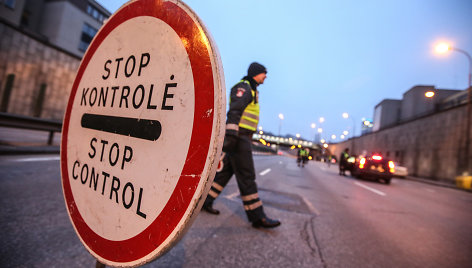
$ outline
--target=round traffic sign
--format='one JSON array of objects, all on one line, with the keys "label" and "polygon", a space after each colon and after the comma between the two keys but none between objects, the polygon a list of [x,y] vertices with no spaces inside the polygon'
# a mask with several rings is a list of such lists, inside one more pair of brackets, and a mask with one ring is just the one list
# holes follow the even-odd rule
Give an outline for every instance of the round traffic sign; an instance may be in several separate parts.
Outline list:
[{"label": "round traffic sign", "polygon": [[84,55],[72,88],[63,123],[61,154],[62,185],[67,209],[72,223],[81,241],[92,255],[106,265],[134,266],[149,262],[161,255],[178,241],[198,213],[215,174],[224,133],[225,104],[222,67],[217,50],[207,31],[195,13],[180,1],[137,0],[128,2],[113,15],[97,34]]}]

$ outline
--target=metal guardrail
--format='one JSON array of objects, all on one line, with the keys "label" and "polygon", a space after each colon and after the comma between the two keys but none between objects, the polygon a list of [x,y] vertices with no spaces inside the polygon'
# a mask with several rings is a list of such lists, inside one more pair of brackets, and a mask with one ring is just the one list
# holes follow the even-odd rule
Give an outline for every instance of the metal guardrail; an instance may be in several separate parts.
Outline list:
[{"label": "metal guardrail", "polygon": [[39,118],[13,114],[0,112],[0,126],[6,127],[26,129],[47,131],[49,132],[48,145],[52,145],[55,132],[62,132],[62,121],[60,120],[45,119]]}]

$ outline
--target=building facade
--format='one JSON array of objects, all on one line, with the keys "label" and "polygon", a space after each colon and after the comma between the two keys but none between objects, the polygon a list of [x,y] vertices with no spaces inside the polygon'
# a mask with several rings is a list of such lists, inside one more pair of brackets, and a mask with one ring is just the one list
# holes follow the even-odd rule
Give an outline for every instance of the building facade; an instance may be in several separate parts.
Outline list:
[{"label": "building facade", "polygon": [[[390,127],[400,123],[405,122],[439,111],[445,107],[445,102],[452,103],[461,94],[466,91],[445,89],[436,89],[435,86],[428,86],[418,85],[411,88],[403,94],[403,98],[401,100],[389,99],[385,99],[375,106],[374,113],[373,132],[378,131],[387,127]],[[431,97],[425,97],[426,92],[431,92],[435,94]]]},{"label": "building facade", "polygon": [[[437,89],[433,86],[416,86],[405,92],[402,100],[384,100],[375,107],[374,116],[374,132],[339,143],[329,145],[330,152],[337,156],[346,148],[350,148],[352,154],[357,155],[370,154],[374,152],[381,154],[408,168],[409,173],[414,176],[453,181],[455,177],[461,174],[472,166],[472,150],[467,149],[472,139],[472,132],[467,132],[467,90],[447,90]],[[429,99],[425,96],[426,91],[432,91],[436,94]]]},{"label": "building facade", "polygon": [[4,2],[0,7],[1,19],[46,42],[61,48],[71,53],[80,57],[83,55],[94,36],[103,23],[111,14],[94,0],[0,0]]},{"label": "building facade", "polygon": [[5,112],[45,118],[62,119],[68,99],[69,94],[82,56],[96,33],[110,13],[93,0],[0,0],[0,61],[0,111]]}]

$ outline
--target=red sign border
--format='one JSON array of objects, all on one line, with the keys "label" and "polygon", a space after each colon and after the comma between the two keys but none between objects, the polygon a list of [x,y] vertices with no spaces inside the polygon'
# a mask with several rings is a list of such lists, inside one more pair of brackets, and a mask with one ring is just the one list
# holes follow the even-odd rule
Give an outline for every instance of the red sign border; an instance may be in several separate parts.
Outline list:
[{"label": "red sign border", "polygon": [[[98,33],[84,56],[75,79],[64,118],[61,149],[61,164],[62,180],[64,195],[69,214],[78,234],[83,242],[92,251],[101,257],[112,262],[124,263],[137,261],[155,251],[169,236],[175,229],[183,217],[190,204],[201,179],[201,175],[204,170],[211,140],[213,127],[215,88],[210,51],[212,50],[207,38],[189,14],[175,3],[152,0],[142,0],[128,3],[126,7],[122,7],[117,13],[113,15]],[[104,39],[117,27],[128,20],[135,18],[141,16],[149,16],[157,18],[168,24],[186,44],[185,48],[189,57],[193,74],[195,94],[195,111],[191,138],[189,148],[181,175],[177,184],[168,202],[160,214],[147,228],[137,235],[127,240],[117,241],[108,240],[95,233],[85,222],[76,205],[71,189],[67,164],[67,152],[63,151],[68,148],[68,135],[71,111],[78,87],[88,63]]]}]

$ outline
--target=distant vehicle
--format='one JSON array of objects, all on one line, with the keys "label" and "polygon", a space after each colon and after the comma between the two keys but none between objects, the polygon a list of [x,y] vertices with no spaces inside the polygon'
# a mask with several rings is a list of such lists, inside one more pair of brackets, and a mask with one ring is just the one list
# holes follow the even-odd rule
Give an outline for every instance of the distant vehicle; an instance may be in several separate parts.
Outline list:
[{"label": "distant vehicle", "polygon": [[395,173],[395,166],[394,162],[378,154],[373,155],[364,157],[359,157],[355,163],[352,168],[351,173],[354,177],[361,178],[370,179],[380,181],[382,181],[386,184],[390,184],[390,182]]},{"label": "distant vehicle", "polygon": [[400,165],[396,162],[394,162],[395,168],[394,176],[396,177],[400,177],[405,178],[407,175],[408,177],[408,169],[405,167]]}]

